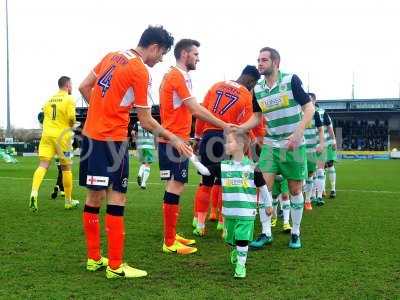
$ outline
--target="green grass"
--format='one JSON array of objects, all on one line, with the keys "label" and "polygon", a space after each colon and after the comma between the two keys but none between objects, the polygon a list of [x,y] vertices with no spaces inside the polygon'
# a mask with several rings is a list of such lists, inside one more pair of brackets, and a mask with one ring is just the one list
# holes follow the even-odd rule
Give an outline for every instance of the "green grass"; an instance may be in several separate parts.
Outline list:
[{"label": "green grass", "polygon": [[[158,167],[153,167],[148,190],[142,191],[132,182],[129,187],[126,214],[126,235],[125,258],[128,263],[148,271],[149,277],[133,280],[107,280],[102,272],[90,273],[85,270],[85,246],[81,221],[82,209],[64,212],[62,199],[54,201],[49,199],[56,175],[54,165],[49,171],[39,193],[39,213],[33,214],[28,209],[28,200],[31,184],[31,178],[37,163],[36,158],[19,158],[20,163],[15,165],[0,164],[0,223],[1,227],[0,240],[1,267],[0,272],[0,298],[49,298],[54,299],[103,298],[224,299],[239,298],[243,299],[334,298],[360,299],[371,298],[397,298],[400,294],[400,241],[398,231],[400,223],[399,215],[400,205],[400,161],[342,161],[337,165],[338,183],[338,196],[336,200],[328,200],[324,207],[305,213],[302,225],[302,250],[291,250],[287,247],[289,236],[280,232],[281,223],[275,228],[273,245],[262,251],[249,253],[246,279],[239,281],[232,278],[232,266],[228,263],[229,249],[222,241],[213,224],[208,224],[208,236],[198,240],[199,253],[186,257],[162,254],[161,250],[162,242],[162,219],[161,208],[163,188],[158,177]],[[181,199],[181,215],[178,227],[182,234],[191,237],[192,198],[199,178],[192,170],[190,182]],[[79,187],[74,181],[74,198],[84,202],[85,190]],[[131,181],[135,181],[138,164],[132,161],[131,172]],[[103,253],[106,254],[104,228],[102,228]],[[74,167],[74,175],[77,180],[78,163]]]}]

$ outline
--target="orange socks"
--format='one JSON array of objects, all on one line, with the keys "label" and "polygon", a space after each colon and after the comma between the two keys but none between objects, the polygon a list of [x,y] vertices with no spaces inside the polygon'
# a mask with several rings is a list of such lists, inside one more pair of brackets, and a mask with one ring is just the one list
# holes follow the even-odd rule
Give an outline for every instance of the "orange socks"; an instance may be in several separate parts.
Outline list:
[{"label": "orange socks", "polygon": [[209,207],[210,201],[211,187],[206,186],[204,185],[200,185],[197,190],[196,195],[196,203],[197,215],[198,227],[200,228],[204,228],[206,218]]},{"label": "orange socks", "polygon": [[218,220],[221,225],[224,221],[223,222],[222,207],[222,190],[218,195],[218,206],[219,216]]},{"label": "orange socks", "polygon": [[108,254],[109,264],[110,268],[115,269],[119,268],[122,263],[123,259],[124,243],[125,232],[124,227],[124,216],[123,218],[124,210],[124,206],[112,205],[107,205],[106,224],[106,228],[108,243]]},{"label": "orange socks", "polygon": [[163,211],[164,227],[164,242],[166,246],[171,246],[175,243],[176,230],[176,226],[179,215],[179,195],[173,194],[174,193],[165,192],[164,197]]},{"label": "orange socks", "polygon": [[217,216],[217,213],[221,213],[221,211],[218,211],[218,198],[219,196],[222,192],[221,185],[214,184],[211,190],[211,214]]},{"label": "orange socks", "polygon": [[86,238],[87,250],[87,257],[94,260],[98,261],[101,257],[100,250],[100,231],[99,216],[99,212],[100,208],[92,207],[85,205],[83,215],[83,220],[84,230]]},{"label": "orange socks", "polygon": [[202,185],[198,187],[198,190],[196,194],[196,204],[197,212],[208,212],[210,201],[210,199],[211,187],[208,187],[204,185]]}]

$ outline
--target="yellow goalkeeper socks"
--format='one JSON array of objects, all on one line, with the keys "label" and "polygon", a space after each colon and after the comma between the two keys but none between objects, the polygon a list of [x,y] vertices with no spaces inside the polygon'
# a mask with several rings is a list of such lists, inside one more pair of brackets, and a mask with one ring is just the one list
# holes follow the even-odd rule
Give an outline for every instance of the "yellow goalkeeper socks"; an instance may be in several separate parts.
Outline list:
[{"label": "yellow goalkeeper socks", "polygon": [[38,192],[41,184],[45,175],[47,171],[47,169],[40,166],[36,169],[36,170],[33,176],[32,187],[32,194],[38,195],[37,194]]},{"label": "yellow goalkeeper socks", "polygon": [[63,181],[64,190],[65,194],[65,200],[67,201],[71,201],[72,199],[72,171],[62,171]]}]

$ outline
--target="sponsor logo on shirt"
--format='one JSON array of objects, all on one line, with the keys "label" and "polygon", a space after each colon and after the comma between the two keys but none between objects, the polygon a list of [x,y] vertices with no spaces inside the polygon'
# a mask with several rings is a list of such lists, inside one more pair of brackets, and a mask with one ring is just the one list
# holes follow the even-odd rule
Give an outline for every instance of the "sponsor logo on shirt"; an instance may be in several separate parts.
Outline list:
[{"label": "sponsor logo on shirt", "polygon": [[247,187],[249,186],[248,182],[249,181],[245,179],[233,178],[226,178],[228,179],[224,179],[224,184],[222,185],[230,187],[236,186]]}]

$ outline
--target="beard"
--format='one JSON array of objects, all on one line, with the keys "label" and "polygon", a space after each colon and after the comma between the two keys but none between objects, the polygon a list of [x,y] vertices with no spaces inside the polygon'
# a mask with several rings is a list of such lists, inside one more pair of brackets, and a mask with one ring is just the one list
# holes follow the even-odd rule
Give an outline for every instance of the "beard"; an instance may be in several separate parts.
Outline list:
[{"label": "beard", "polygon": [[271,67],[266,69],[265,69],[263,73],[262,74],[262,75],[267,76],[267,77],[272,75],[273,73],[273,68]]},{"label": "beard", "polygon": [[188,71],[195,70],[196,70],[196,64],[194,63],[188,63],[187,62],[186,67]]}]

